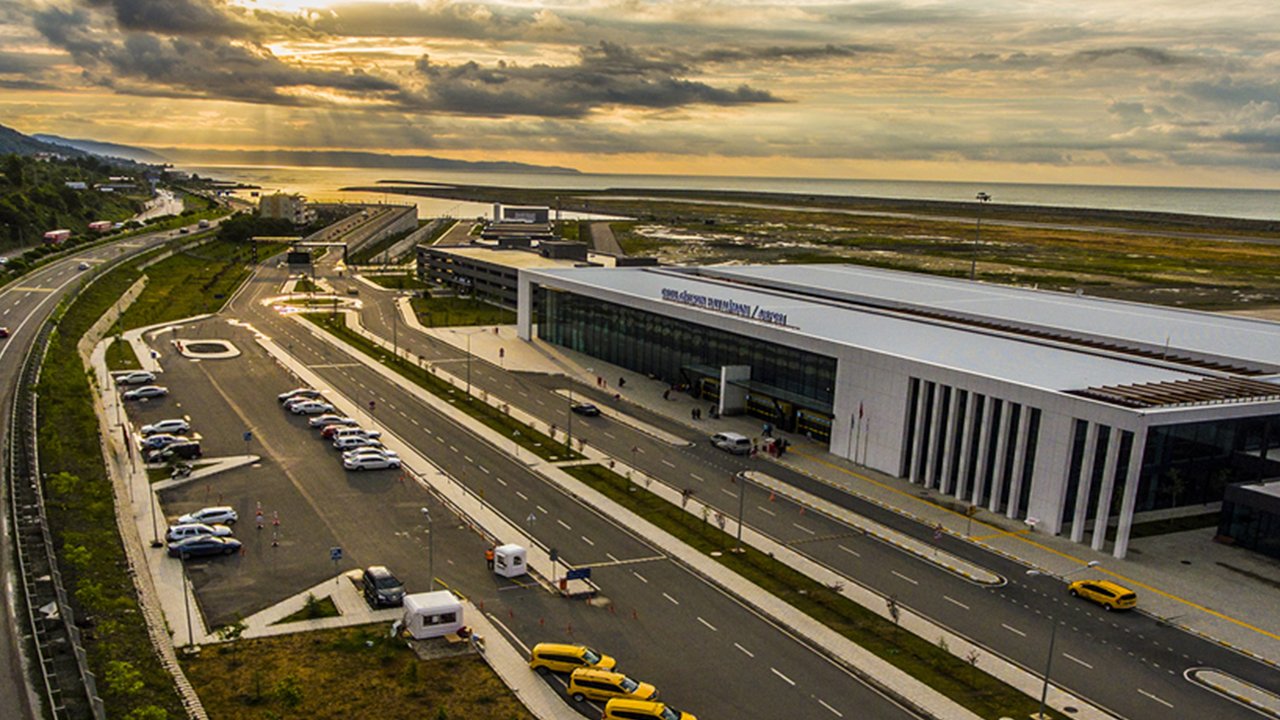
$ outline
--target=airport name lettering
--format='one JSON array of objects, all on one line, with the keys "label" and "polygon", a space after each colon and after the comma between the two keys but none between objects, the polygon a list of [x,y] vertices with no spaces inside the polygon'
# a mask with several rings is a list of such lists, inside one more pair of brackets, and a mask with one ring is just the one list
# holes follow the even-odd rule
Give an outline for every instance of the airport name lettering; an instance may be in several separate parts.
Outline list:
[{"label": "airport name lettering", "polygon": [[661,295],[663,300],[691,306],[722,313],[782,326],[788,326],[787,314],[741,303],[729,299],[713,297],[691,293],[687,291],[668,288],[662,288]]}]

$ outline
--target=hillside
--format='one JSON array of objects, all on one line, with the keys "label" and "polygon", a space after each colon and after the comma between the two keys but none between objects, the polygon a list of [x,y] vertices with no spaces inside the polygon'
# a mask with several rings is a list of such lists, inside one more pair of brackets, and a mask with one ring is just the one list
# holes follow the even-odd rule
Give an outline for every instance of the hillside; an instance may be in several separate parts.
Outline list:
[{"label": "hillside", "polygon": [[38,133],[31,136],[37,140],[64,148],[70,148],[104,157],[119,158],[145,164],[164,164],[170,162],[165,158],[149,150],[132,146],[77,138],[65,138],[55,135]]},{"label": "hillside", "polygon": [[84,157],[87,153],[78,149],[62,146],[56,146],[23,134],[11,128],[0,125],[0,155],[14,154],[23,155],[32,155],[38,153],[54,153],[69,157]]},{"label": "hillside", "polygon": [[[141,176],[131,177],[138,187],[138,194],[132,196],[122,192],[102,192],[92,189],[95,184],[109,182],[109,178],[121,175],[124,171],[92,156],[84,155],[72,159],[43,161],[17,154],[8,154],[0,158],[0,244],[0,252],[39,244],[45,231],[63,228],[73,230],[73,237],[89,237],[88,223],[99,220],[126,221],[136,213],[149,195],[148,183]],[[68,182],[83,182],[90,188],[81,190],[66,186]]]},{"label": "hillside", "polygon": [[179,165],[264,165],[306,167],[342,167],[502,172],[523,172],[579,174],[578,170],[572,168],[501,161],[476,162],[456,160],[423,155],[391,155],[379,153],[351,151],[301,151],[285,150],[263,151],[199,150],[176,148],[158,148],[154,151]]}]

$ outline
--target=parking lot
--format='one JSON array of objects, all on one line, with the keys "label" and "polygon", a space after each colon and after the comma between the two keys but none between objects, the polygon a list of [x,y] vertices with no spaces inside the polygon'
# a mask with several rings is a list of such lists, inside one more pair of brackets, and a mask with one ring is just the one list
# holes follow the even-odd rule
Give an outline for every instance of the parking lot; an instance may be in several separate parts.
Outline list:
[{"label": "parking lot", "polygon": [[[231,505],[240,514],[235,536],[245,544],[240,555],[189,560],[189,569],[198,602],[211,629],[251,614],[344,571],[373,564],[388,564],[412,592],[428,589],[425,523],[420,509],[427,505],[433,512],[437,569],[460,558],[476,559],[476,576],[484,575],[484,539],[453,519],[426,491],[393,470],[353,473],[342,469],[338,453],[307,424],[307,418],[283,411],[275,395],[298,385],[294,377],[269,357],[246,330],[214,319],[179,329],[178,338],[215,337],[230,340],[242,351],[238,358],[209,361],[187,360],[160,343],[163,370],[156,383],[170,388],[170,396],[127,404],[134,427],[172,417],[187,417],[200,440],[205,461],[224,455],[260,454],[262,461],[162,492],[160,498],[167,518],[210,505]],[[335,545],[343,547],[343,559],[335,565],[329,554]],[[265,527],[257,529],[254,515],[261,507]],[[253,434],[247,446],[243,438],[246,430]]]}]

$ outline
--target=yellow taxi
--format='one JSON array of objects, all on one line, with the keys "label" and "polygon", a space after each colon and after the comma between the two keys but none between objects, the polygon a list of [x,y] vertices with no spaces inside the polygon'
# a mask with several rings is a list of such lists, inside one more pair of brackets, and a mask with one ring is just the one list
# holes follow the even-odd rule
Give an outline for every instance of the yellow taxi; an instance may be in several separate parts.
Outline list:
[{"label": "yellow taxi", "polygon": [[1070,584],[1068,590],[1069,594],[1076,597],[1081,597],[1102,605],[1107,611],[1132,609],[1137,604],[1137,596],[1135,592],[1109,581],[1103,580],[1080,580]]},{"label": "yellow taxi", "polygon": [[679,710],[660,702],[645,701],[617,698],[607,701],[601,720],[698,720],[694,715]]},{"label": "yellow taxi", "polygon": [[577,668],[596,668],[604,670],[613,670],[616,666],[616,659],[598,652],[586,646],[555,643],[539,643],[531,649],[529,667],[543,674],[550,672],[570,673]]},{"label": "yellow taxi", "polygon": [[658,691],[652,684],[637,681],[619,672],[590,668],[580,668],[572,671],[566,693],[577,702],[587,700],[606,701],[617,697],[651,701],[657,699]]}]

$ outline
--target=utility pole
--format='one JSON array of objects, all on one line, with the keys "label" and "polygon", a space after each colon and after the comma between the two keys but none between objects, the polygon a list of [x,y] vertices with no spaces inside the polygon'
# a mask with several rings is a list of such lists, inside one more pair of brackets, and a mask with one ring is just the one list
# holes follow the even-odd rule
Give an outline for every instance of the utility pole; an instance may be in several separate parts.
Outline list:
[{"label": "utility pole", "polygon": [[977,216],[976,236],[971,259],[971,266],[970,281],[976,280],[976,261],[980,243],[981,214],[983,205],[987,203],[991,200],[991,196],[985,192],[978,192],[975,197],[979,201]]}]

